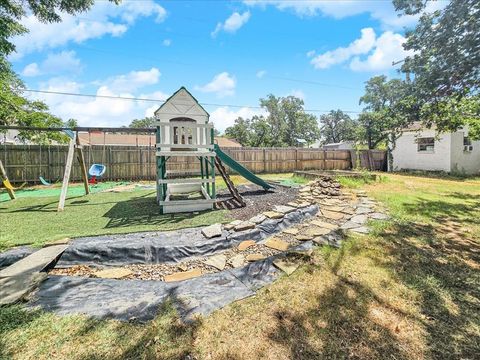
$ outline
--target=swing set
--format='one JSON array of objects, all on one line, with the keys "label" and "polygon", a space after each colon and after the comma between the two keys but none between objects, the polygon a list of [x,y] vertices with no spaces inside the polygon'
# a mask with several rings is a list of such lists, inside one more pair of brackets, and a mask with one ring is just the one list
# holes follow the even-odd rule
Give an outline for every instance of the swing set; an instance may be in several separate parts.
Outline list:
[{"label": "swing set", "polygon": [[[40,127],[18,126],[0,126],[0,130],[46,131],[52,132],[59,131],[64,132],[69,138],[68,149],[62,183],[61,191],[57,209],[59,212],[64,210],[68,187],[74,160],[75,153],[77,154],[77,158],[80,166],[80,170],[85,191],[85,196],[90,193],[89,184],[95,184],[106,172],[105,160],[106,152],[106,132],[138,133],[150,133],[155,132],[155,129],[147,128],[98,128],[84,127],[64,128],[48,127],[44,128]],[[78,134],[80,132],[88,132],[90,145],[90,134],[96,132],[102,132],[104,139],[103,143],[102,162],[96,163],[92,151],[89,151],[89,162],[92,164],[87,171],[83,149]],[[5,188],[11,200],[16,199],[15,190],[21,189],[25,184],[18,188],[14,188],[9,180],[5,169],[0,159],[0,182]],[[46,180],[44,176],[39,176],[39,181],[46,186],[52,186],[52,183]]]}]

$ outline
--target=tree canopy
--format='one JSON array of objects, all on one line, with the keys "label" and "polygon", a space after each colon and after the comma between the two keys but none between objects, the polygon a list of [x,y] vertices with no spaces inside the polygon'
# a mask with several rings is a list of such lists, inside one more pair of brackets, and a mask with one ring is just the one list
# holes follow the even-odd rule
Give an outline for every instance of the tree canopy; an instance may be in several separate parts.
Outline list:
[{"label": "tree canopy", "polygon": [[426,126],[436,125],[438,131],[454,131],[465,124],[470,126],[470,133],[472,137],[480,138],[480,113],[479,109],[480,63],[480,1],[474,0],[451,1],[441,10],[430,13],[424,13],[427,2],[416,0],[393,0],[395,8],[403,14],[422,14],[416,27],[406,34],[407,41],[404,45],[404,49],[414,51],[413,55],[406,57],[401,71],[413,74],[413,82],[412,91],[414,95],[415,105],[406,109],[411,118],[415,118],[422,121]]},{"label": "tree canopy", "polygon": [[327,114],[321,115],[319,119],[320,125],[320,131],[322,138],[322,143],[326,144],[331,143],[337,143],[345,141],[352,141],[356,139],[357,126],[357,122],[354,120],[347,114],[340,110],[332,110]]},{"label": "tree canopy", "polygon": [[[23,94],[25,86],[19,77],[15,74],[6,58],[15,51],[15,46],[12,41],[13,36],[28,34],[28,29],[20,23],[23,17],[32,14],[40,21],[46,23],[60,22],[62,13],[73,15],[90,9],[94,3],[94,0],[30,0],[24,1],[11,0],[0,2],[0,125],[13,126],[11,125],[45,127],[60,127],[64,124],[61,119],[49,113],[47,105],[41,101],[27,99]],[[65,136],[54,132],[48,133],[21,131],[20,136],[25,139],[40,143],[44,143],[50,140],[63,141]],[[108,0],[118,4],[120,0]]]},{"label": "tree canopy", "polygon": [[136,119],[132,120],[129,126],[129,127],[134,128],[153,128],[156,120],[155,117],[146,117],[142,119]]},{"label": "tree canopy", "polygon": [[[29,30],[21,24],[21,19],[29,14],[33,14],[39,21],[46,23],[61,22],[61,13],[74,15],[89,10],[95,2],[95,0],[30,0],[24,1],[14,0],[0,1],[0,54],[3,58],[15,51],[15,46],[11,41],[12,37],[18,35],[25,35]],[[108,0],[117,4],[120,3],[120,0]]]},{"label": "tree canopy", "polygon": [[363,111],[359,116],[358,120],[359,124],[359,131],[358,136],[361,141],[367,144],[369,149],[373,149],[382,144],[386,144],[389,137],[394,140],[398,137],[402,129],[409,125],[412,120],[409,116],[408,111],[412,106],[413,98],[411,94],[411,85],[399,79],[387,80],[386,76],[382,75],[373,77],[366,82],[365,93],[360,99],[360,103],[365,105]]},{"label": "tree canopy", "polygon": [[[49,113],[47,105],[41,101],[29,100],[23,96],[24,84],[10,68],[9,64],[4,60],[0,60],[9,71],[0,71],[0,125],[7,126],[15,125],[20,126],[47,127],[60,127],[64,125],[61,119]],[[50,139],[57,140],[62,139],[55,133],[43,133],[23,131],[19,134],[22,138],[42,143]]]},{"label": "tree canopy", "polygon": [[250,119],[246,119],[240,118],[236,119],[234,125],[226,129],[225,135],[234,139],[244,146],[265,147],[274,147],[297,146],[301,143],[311,143],[318,139],[319,135],[319,130],[316,117],[304,111],[304,104],[303,100],[293,96],[279,97],[270,94],[265,98],[260,99],[260,104],[269,114],[265,116],[254,116]]}]

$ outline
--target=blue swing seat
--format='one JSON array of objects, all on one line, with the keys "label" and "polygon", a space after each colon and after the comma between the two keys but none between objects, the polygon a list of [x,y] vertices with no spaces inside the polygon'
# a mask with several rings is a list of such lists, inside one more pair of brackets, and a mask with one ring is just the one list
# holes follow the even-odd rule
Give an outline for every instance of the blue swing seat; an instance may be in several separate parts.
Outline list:
[{"label": "blue swing seat", "polygon": [[103,176],[106,171],[106,166],[102,164],[92,164],[88,172],[91,177],[99,178]]},{"label": "blue swing seat", "polygon": [[51,183],[46,180],[41,176],[39,176],[39,179],[41,183],[45,186],[52,186],[52,183]]}]

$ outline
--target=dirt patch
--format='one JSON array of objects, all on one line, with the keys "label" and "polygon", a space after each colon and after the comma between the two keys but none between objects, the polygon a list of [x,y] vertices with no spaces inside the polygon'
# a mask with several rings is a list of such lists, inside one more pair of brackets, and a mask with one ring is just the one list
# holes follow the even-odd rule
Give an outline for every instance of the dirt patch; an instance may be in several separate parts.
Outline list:
[{"label": "dirt patch", "polygon": [[[244,199],[247,205],[242,208],[237,208],[230,210],[233,218],[240,220],[246,220],[257,214],[270,210],[276,205],[284,205],[296,199],[298,193],[298,189],[278,186],[272,191],[265,191],[262,187],[255,185],[241,185],[236,187]],[[217,200],[225,200],[231,197],[231,195],[227,188],[217,193]]]}]

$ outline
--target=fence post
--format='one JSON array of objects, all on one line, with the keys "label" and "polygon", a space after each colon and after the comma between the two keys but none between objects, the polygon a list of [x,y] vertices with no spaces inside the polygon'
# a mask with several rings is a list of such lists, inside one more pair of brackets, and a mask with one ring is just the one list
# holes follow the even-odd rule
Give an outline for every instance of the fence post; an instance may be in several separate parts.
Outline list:
[{"label": "fence post", "polygon": [[356,151],[352,149],[352,150],[349,151],[350,155],[350,170],[354,170],[356,167]]},{"label": "fence post", "polygon": [[112,169],[111,152],[111,147],[108,147],[109,151],[108,149],[108,167],[110,175],[109,176],[109,180],[112,180],[112,173],[113,173]]},{"label": "fence post", "polygon": [[299,170],[298,169],[298,148],[295,148],[295,171]]},{"label": "fence post", "polygon": [[139,147],[139,155],[140,171],[140,179],[144,180],[144,169],[142,165],[143,165],[143,156],[142,149],[143,148]]},{"label": "fence post", "polygon": [[266,173],[267,172],[266,165],[266,148],[263,148],[263,173]]}]

